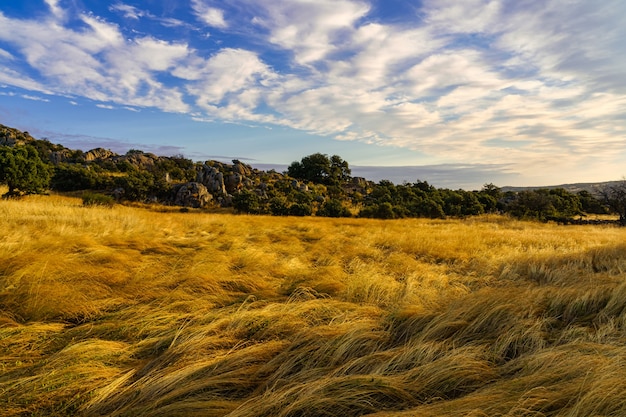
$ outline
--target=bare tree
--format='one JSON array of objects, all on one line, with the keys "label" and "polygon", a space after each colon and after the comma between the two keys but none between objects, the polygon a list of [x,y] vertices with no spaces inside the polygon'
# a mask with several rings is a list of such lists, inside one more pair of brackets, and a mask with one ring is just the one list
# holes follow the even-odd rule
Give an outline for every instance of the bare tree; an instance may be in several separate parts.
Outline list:
[{"label": "bare tree", "polygon": [[599,194],[604,204],[608,206],[610,210],[616,213],[620,216],[619,222],[621,226],[626,226],[626,179],[622,179],[621,181],[606,186],[601,190]]}]

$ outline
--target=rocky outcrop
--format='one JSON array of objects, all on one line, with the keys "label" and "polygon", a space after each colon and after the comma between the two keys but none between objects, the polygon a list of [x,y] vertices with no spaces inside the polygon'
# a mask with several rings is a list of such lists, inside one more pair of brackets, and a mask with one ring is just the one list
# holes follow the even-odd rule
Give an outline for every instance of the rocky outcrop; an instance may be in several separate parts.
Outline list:
[{"label": "rocky outcrop", "polygon": [[23,145],[27,143],[31,142],[35,140],[28,132],[23,132],[16,129],[5,126],[0,124],[0,145],[5,146],[10,146]]},{"label": "rocky outcrop", "polygon": [[296,190],[303,192],[307,192],[310,190],[309,189],[308,185],[297,180],[293,179],[291,182],[291,187]]},{"label": "rocky outcrop", "polygon": [[95,148],[85,153],[84,156],[85,161],[89,162],[97,160],[102,160],[117,156],[117,154],[107,149],[101,148]]},{"label": "rocky outcrop", "polygon": [[141,151],[131,151],[118,159],[126,161],[139,169],[146,170],[152,170],[157,162],[161,158],[154,154],[150,153],[145,153]]},{"label": "rocky outcrop", "polygon": [[233,160],[232,172],[236,174],[238,174],[243,177],[250,177],[252,174],[252,170],[251,166],[242,163],[238,160]]},{"label": "rocky outcrop", "polygon": [[227,192],[230,194],[243,188],[243,181],[244,177],[237,173],[231,173],[225,177],[225,181],[224,181]]},{"label": "rocky outcrop", "polygon": [[[71,161],[75,159],[77,151],[73,151],[69,149],[65,148],[64,149],[51,151],[49,155],[50,161],[55,165],[60,163],[65,162]],[[80,156],[80,151],[78,151],[78,152]],[[83,156],[84,159],[84,153]]]},{"label": "rocky outcrop", "polygon": [[209,204],[213,198],[204,185],[198,182],[188,182],[190,183],[181,184],[177,189],[174,204],[179,206],[197,208],[202,208]]},{"label": "rocky outcrop", "polygon": [[362,177],[352,177],[349,181],[343,184],[342,187],[347,194],[358,192],[362,194],[366,194],[368,189],[370,189],[374,186],[373,182],[369,181]]},{"label": "rocky outcrop", "polygon": [[226,195],[235,193],[242,189],[250,189],[255,187],[255,181],[252,177],[259,174],[248,165],[244,164],[237,160],[234,160],[232,165],[227,164],[215,161],[208,161],[198,168],[196,180],[206,186],[210,193],[217,195]]},{"label": "rocky outcrop", "polygon": [[196,176],[196,181],[203,184],[208,190],[211,194],[218,195],[227,195],[224,179],[224,175],[217,167],[208,165],[207,162],[198,168]]}]

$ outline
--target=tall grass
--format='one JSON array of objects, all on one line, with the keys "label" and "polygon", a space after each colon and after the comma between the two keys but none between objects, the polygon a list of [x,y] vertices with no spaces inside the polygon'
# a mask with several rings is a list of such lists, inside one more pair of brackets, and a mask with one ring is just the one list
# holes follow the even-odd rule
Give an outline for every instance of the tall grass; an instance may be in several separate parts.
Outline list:
[{"label": "tall grass", "polygon": [[53,195],[0,201],[0,400],[0,415],[165,416],[414,416],[561,416],[626,415],[626,230],[611,227],[559,226],[488,216],[462,220],[377,220],[241,216],[120,206],[83,206],[80,199]]}]

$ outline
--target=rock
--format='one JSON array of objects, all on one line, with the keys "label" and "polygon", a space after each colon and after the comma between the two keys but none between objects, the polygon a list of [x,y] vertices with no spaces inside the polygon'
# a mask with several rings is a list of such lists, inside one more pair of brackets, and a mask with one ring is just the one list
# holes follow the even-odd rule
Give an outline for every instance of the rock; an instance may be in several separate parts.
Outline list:
[{"label": "rock", "polygon": [[26,131],[23,132],[16,129],[5,126],[0,123],[0,145],[7,146],[11,146],[22,145],[33,142],[35,139]]},{"label": "rock", "polygon": [[204,185],[198,182],[190,182],[181,185],[176,194],[175,200],[174,204],[185,207],[200,208],[206,206],[213,198]]},{"label": "rock", "polygon": [[349,182],[342,185],[342,188],[348,193],[353,193],[358,192],[364,194],[366,194],[369,187],[373,186],[373,183],[369,181],[362,177],[352,177]]},{"label": "rock", "polygon": [[232,203],[233,197],[232,195],[226,194],[226,195],[218,197],[218,201],[221,207],[226,207],[224,208],[231,207],[232,207]]},{"label": "rock", "polygon": [[84,156],[85,160],[89,162],[92,161],[97,160],[101,160],[109,158],[118,155],[113,152],[107,149],[101,148],[95,148],[85,153]]},{"label": "rock", "polygon": [[233,166],[232,168],[234,173],[238,174],[243,177],[249,177],[252,173],[252,168],[248,165],[242,163],[238,160],[233,160]]},{"label": "rock", "polygon": [[49,157],[51,162],[56,165],[57,164],[73,159],[74,156],[72,151],[69,149],[61,149],[63,150],[53,151],[51,152]]},{"label": "rock", "polygon": [[291,186],[292,188],[302,192],[308,192],[309,190],[309,188],[307,184],[303,183],[301,183],[297,180],[293,179],[291,182]]},{"label": "rock", "polygon": [[224,183],[226,187],[226,189],[228,193],[232,193],[237,190],[243,188],[243,176],[237,173],[233,173],[229,175],[227,175],[224,179]]},{"label": "rock", "polygon": [[135,151],[133,152],[129,152],[124,156],[120,159],[125,160],[132,165],[140,169],[151,170],[155,164],[160,158],[154,154],[150,153],[146,153],[139,151]]},{"label": "rock", "polygon": [[224,177],[223,173],[218,170],[218,168],[204,164],[198,169],[196,176],[196,181],[201,183],[206,186],[208,190],[211,194],[223,195],[227,194],[224,182]]},{"label": "rock", "polygon": [[122,188],[115,188],[112,192],[113,197],[115,198],[117,202],[120,202],[125,193],[125,190]]}]

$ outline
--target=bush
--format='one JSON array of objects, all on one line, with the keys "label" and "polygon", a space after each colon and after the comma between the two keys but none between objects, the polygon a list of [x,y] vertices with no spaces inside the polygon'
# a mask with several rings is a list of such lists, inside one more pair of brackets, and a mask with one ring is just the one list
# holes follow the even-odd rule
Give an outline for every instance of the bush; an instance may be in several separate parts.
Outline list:
[{"label": "bush", "polygon": [[289,214],[289,207],[285,198],[277,196],[270,199],[269,203],[270,213],[275,216],[284,216]]},{"label": "bush", "polygon": [[289,215],[294,216],[310,216],[312,213],[312,207],[310,204],[302,203],[294,203],[296,204],[292,204],[289,208]]},{"label": "bush", "polygon": [[6,184],[9,189],[7,196],[18,196],[22,194],[30,194],[43,193],[48,188],[50,181],[50,169],[41,159],[36,149],[29,145],[12,147],[0,146],[0,184]]},{"label": "bush", "polygon": [[237,194],[233,195],[233,207],[237,213],[254,214],[260,213],[261,209],[259,198],[257,194],[251,191],[243,189]]},{"label": "bush", "polygon": [[371,218],[388,219],[393,219],[398,216],[394,213],[394,207],[388,202],[383,202],[383,203],[371,205],[363,208],[359,213],[359,217]]},{"label": "bush", "polygon": [[106,195],[98,193],[85,193],[82,198],[83,202],[83,206],[99,206],[112,207],[115,203],[115,199],[111,196]]},{"label": "bush", "polygon": [[330,199],[322,205],[322,207],[317,211],[317,216],[328,217],[351,217],[352,214],[348,208],[344,207],[342,201],[337,199]]},{"label": "bush", "polygon": [[51,181],[51,186],[54,190],[61,191],[70,191],[91,189],[98,188],[104,181],[100,179],[99,175],[90,169],[79,165],[74,164],[60,163],[54,169],[54,174]]}]

